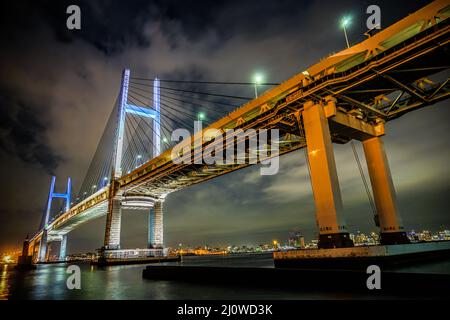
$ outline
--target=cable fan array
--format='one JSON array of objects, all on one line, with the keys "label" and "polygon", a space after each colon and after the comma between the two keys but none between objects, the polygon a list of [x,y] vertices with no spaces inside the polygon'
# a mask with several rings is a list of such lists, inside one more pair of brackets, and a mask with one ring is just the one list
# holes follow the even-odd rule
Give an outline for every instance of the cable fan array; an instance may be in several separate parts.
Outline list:
[{"label": "cable fan array", "polygon": [[[205,127],[225,116],[244,103],[254,98],[254,83],[242,82],[197,81],[175,80],[160,80],[160,116],[159,121],[148,117],[142,117],[137,114],[127,114],[125,118],[123,151],[121,168],[122,174],[126,174],[143,165],[154,157],[153,151],[155,144],[153,136],[157,135],[160,141],[162,152],[174,146],[179,141],[171,141],[172,132],[180,127],[193,133],[194,127],[194,121],[202,121]],[[115,153],[120,106],[120,99],[118,98],[115,103],[80,188],[78,193],[72,195],[72,206],[82,201],[108,185],[111,179]],[[128,91],[128,104],[135,106],[143,112],[153,109],[153,78],[130,77]],[[262,83],[257,85],[262,88],[278,85],[278,83]],[[155,134],[154,121],[158,122],[160,129],[159,134]],[[59,214],[63,213],[64,209],[60,207]]]}]

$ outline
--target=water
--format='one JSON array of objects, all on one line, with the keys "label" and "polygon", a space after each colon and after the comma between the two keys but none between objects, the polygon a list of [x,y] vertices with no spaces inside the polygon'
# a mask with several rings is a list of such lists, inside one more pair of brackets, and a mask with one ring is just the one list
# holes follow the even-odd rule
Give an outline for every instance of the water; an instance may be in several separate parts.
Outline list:
[{"label": "water", "polygon": [[[69,299],[136,299],[140,300],[175,299],[355,299],[370,299],[375,297],[370,292],[356,295],[351,293],[310,291],[279,289],[281,288],[252,288],[245,285],[239,286],[234,285],[200,284],[171,281],[151,280],[143,279],[141,274],[146,265],[114,266],[101,268],[92,266],[88,263],[79,263],[81,270],[81,290],[67,290],[66,281],[68,275],[66,271],[67,265],[61,264],[39,265],[36,270],[23,272],[15,270],[12,266],[0,265],[0,299],[50,299],[54,300]],[[260,267],[273,268],[273,263],[271,254],[255,255],[183,257],[183,265],[208,266],[250,267]],[[397,270],[404,272],[417,272],[450,274],[450,260],[402,268]]]}]

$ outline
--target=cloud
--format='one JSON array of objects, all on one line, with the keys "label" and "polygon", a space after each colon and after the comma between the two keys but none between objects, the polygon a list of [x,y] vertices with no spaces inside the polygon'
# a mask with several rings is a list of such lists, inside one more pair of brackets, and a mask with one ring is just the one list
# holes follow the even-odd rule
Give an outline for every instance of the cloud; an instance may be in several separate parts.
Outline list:
[{"label": "cloud", "polygon": [[0,96],[0,106],[2,110],[9,110],[0,119],[0,151],[6,153],[15,154],[23,161],[31,165],[36,165],[44,170],[51,175],[62,161],[63,157],[50,148],[46,139],[47,128],[45,123],[45,119],[39,116],[39,109],[45,107],[42,105],[33,105],[33,102],[25,101],[21,100],[17,101],[12,100],[9,94],[5,93]]}]

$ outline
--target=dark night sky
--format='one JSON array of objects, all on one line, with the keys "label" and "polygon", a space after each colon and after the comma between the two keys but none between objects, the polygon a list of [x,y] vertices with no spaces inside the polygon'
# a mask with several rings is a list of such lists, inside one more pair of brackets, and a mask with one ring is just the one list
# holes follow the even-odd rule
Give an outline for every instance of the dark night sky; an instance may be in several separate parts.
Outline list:
[{"label": "dark night sky", "polygon": [[[269,81],[280,82],[301,71],[330,53],[343,49],[345,42],[337,21],[345,14],[353,14],[354,22],[348,33],[352,42],[362,41],[365,29],[366,6],[377,3],[382,9],[382,26],[386,26],[425,5],[428,1],[311,1],[289,0],[267,1],[25,1],[3,1],[0,5],[0,31],[2,42],[0,53],[0,174],[2,178],[0,212],[0,251],[19,245],[25,235],[34,233],[38,227],[46,200],[51,173],[57,175],[57,187],[62,187],[67,176],[74,177],[76,189],[87,168],[117,95],[122,68],[128,67],[135,73],[151,78],[156,75],[168,79],[204,79],[224,81],[249,81],[254,70],[263,70]],[[274,176],[260,176],[257,166],[169,195],[165,205],[165,235],[167,244],[255,244],[276,239],[284,242],[293,228],[299,227],[309,239],[315,235],[314,205],[302,151],[292,153],[282,158],[280,173]],[[450,181],[449,122],[448,101],[404,116],[387,125],[386,148],[397,190],[399,209],[407,229],[450,227],[449,202]],[[375,230],[370,209],[349,144],[335,147],[338,170],[348,225],[351,231],[366,231]],[[101,218],[69,234],[68,252],[90,251],[102,245],[105,218]],[[122,243],[124,247],[144,247],[146,242],[146,214],[124,213]],[[82,31],[66,30],[66,6],[79,3],[82,13]]]}]

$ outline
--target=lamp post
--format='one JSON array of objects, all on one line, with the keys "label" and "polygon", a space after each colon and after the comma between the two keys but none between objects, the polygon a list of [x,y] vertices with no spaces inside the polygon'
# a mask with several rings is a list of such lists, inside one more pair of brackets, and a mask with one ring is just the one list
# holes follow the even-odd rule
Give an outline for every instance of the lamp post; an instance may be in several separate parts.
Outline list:
[{"label": "lamp post", "polygon": [[255,98],[258,98],[258,93],[257,86],[261,84],[263,80],[263,76],[260,74],[255,74],[254,77],[254,84],[255,94]]},{"label": "lamp post", "polygon": [[179,249],[180,247],[179,251],[180,257],[180,262],[182,263],[183,262],[182,247],[182,243],[179,243]]},{"label": "lamp post", "polygon": [[136,156],[135,169],[139,167],[141,165],[141,161],[139,160],[143,157],[140,155],[138,155]]},{"label": "lamp post", "polygon": [[278,241],[277,240],[273,240],[274,250],[278,250]]},{"label": "lamp post", "polygon": [[350,48],[349,42],[347,34],[347,26],[349,26],[351,22],[351,18],[349,17],[343,17],[341,21],[341,25],[344,31],[345,38],[346,40],[347,48]]}]

